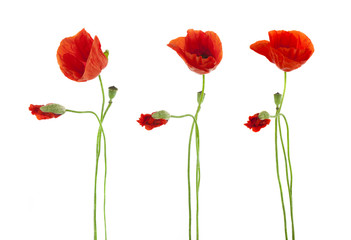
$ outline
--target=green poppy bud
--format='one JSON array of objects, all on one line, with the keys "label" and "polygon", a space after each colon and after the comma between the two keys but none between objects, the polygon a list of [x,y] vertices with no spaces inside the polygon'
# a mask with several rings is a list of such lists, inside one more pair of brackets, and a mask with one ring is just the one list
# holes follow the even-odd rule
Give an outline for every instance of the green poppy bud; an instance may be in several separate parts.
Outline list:
[{"label": "green poppy bud", "polygon": [[52,103],[51,103],[49,104],[48,104],[44,106],[40,107],[40,110],[43,112],[47,112],[61,115],[65,113],[66,111],[65,107],[61,105]]},{"label": "green poppy bud", "polygon": [[261,113],[260,111],[258,118],[259,116],[260,121],[261,120],[269,119],[270,118],[270,114],[266,111],[262,111]]},{"label": "green poppy bud", "polygon": [[200,100],[202,104],[202,102],[203,102],[206,94],[204,92],[202,101],[201,100],[202,91],[201,91],[197,93],[197,101],[200,105]]},{"label": "green poppy bud", "polygon": [[118,90],[119,89],[114,86],[111,86],[108,88],[109,92],[109,96],[110,100],[111,100],[115,97]]},{"label": "green poppy bud", "polygon": [[282,96],[279,92],[278,92],[274,94],[274,101],[277,107],[279,106],[281,102]]},{"label": "green poppy bud", "polygon": [[162,119],[169,120],[171,116],[167,111],[163,110],[159,111],[158,111],[152,114],[152,118],[157,119]]}]

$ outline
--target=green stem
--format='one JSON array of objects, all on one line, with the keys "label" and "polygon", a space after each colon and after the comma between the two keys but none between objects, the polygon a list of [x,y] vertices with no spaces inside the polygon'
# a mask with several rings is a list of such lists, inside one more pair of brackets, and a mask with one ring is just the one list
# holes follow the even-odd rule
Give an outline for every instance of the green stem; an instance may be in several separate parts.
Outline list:
[{"label": "green stem", "polygon": [[287,157],[285,148],[282,134],[281,127],[280,119],[280,115],[276,118],[278,119],[278,123],[280,139],[282,147],[285,163],[286,177],[287,184],[289,192],[289,197],[290,195],[290,183],[288,169]]},{"label": "green stem", "polygon": [[[201,108],[201,105],[203,101],[204,96],[205,80],[205,75],[203,75],[203,79],[202,90],[200,98],[197,109],[191,129],[189,138],[188,151],[188,163],[187,168],[188,190],[188,195],[189,217],[189,240],[191,240],[191,223],[192,219],[191,208],[191,199],[190,168],[190,162],[191,144],[194,127],[197,122],[198,115]],[[197,240],[199,239],[199,224],[198,220],[199,208],[199,192],[200,174],[199,153],[198,154],[199,145],[199,141],[198,126],[196,132],[196,136],[197,156],[196,177],[196,199],[197,203],[196,222],[196,232]]]},{"label": "green stem", "polygon": [[[276,165],[277,177],[279,185],[281,199],[282,207],[284,218],[284,219],[285,239],[288,240],[287,228],[286,215],[284,200],[283,194],[282,187],[280,179],[279,169],[278,154],[277,134],[277,132],[278,118],[275,118],[275,149],[276,161]],[[276,115],[278,116],[279,109],[278,111],[277,109]]]},{"label": "green stem", "polygon": [[[280,123],[280,116],[284,116],[283,117],[285,121],[287,132],[287,152],[288,160],[290,175],[290,183],[288,184],[289,190],[290,212],[291,217],[292,233],[292,239],[295,240],[294,217],[293,219],[293,208],[292,189],[293,178],[291,162],[290,157],[290,147],[289,132],[289,128],[288,123],[286,117],[282,114],[281,113],[278,119],[279,123],[279,129],[281,128]],[[285,160],[286,172],[288,171],[288,167],[286,161],[286,157]],[[284,146],[282,138],[281,139],[283,148],[284,150]]]},{"label": "green stem", "polygon": [[[192,131],[191,131],[189,139],[188,152],[188,199],[189,217],[189,240],[191,240],[191,201],[191,193],[190,174],[190,155],[191,143],[192,135],[193,131]],[[178,118],[189,117],[193,118],[193,124],[191,130],[193,130],[193,129],[195,125],[196,132],[199,132],[198,127],[197,120],[193,115],[189,114],[179,116],[171,115],[171,118]],[[197,154],[198,156],[198,152],[197,150]]]},{"label": "green stem", "polygon": [[[107,165],[106,146],[106,139],[104,134],[103,133],[104,141],[104,162],[105,166],[104,181],[104,193],[103,206],[104,222],[105,240],[107,240],[107,233],[106,214],[106,189],[107,169]],[[112,101],[110,101],[108,106],[104,112],[105,100],[105,95],[102,80],[101,75],[99,75],[99,80],[102,93],[102,100],[101,117],[101,121],[102,123],[104,119],[106,115],[106,114],[112,103]],[[97,163],[100,156],[101,142],[101,130],[102,132],[101,126],[98,131],[98,149]],[[94,214],[96,215],[96,210]]]},{"label": "green stem", "polygon": [[[196,150],[197,154],[196,171],[196,220],[196,239],[199,240],[199,196],[200,176],[200,169],[199,150],[199,133],[198,128],[196,131],[195,129],[196,139]],[[194,119],[195,117],[195,119],[197,123],[199,111],[201,110],[201,106],[204,98],[205,80],[205,75],[203,75],[203,81],[201,94],[196,113]],[[192,125],[190,138],[189,143],[191,140],[192,134],[194,126],[194,122]],[[190,152],[188,155],[188,167],[190,164]],[[189,175],[189,170],[188,173]]]},{"label": "green stem", "polygon": [[89,111],[77,111],[66,109],[67,112],[78,113],[89,113],[95,115],[99,123],[99,130],[97,138],[97,142],[96,147],[97,151],[96,164],[95,172],[94,191],[94,240],[98,239],[97,238],[97,233],[96,214],[96,196],[97,182],[98,164],[99,154],[100,152],[99,139],[101,139],[101,133],[103,134],[104,142],[105,161],[106,163],[106,140],[104,131],[102,126],[102,122],[99,118],[95,112]]},{"label": "green stem", "polygon": [[106,114],[107,113],[109,109],[112,104],[112,101],[110,100],[108,105],[103,115],[102,120],[102,122],[105,118]]},{"label": "green stem", "polygon": [[104,218],[104,224],[105,236],[105,240],[107,240],[107,234],[106,217],[106,210],[105,212],[106,206],[106,188],[107,170],[107,161],[106,144],[107,146],[106,139],[105,135],[103,131],[104,130],[101,130],[103,134],[104,144],[104,162],[105,166],[104,183],[104,200],[103,204]]},{"label": "green stem", "polygon": [[[279,119],[279,115],[282,108],[282,106],[284,99],[286,90],[286,86],[287,74],[288,73],[284,72],[284,88],[283,92],[282,99],[279,106],[277,106],[275,122],[275,143],[276,159],[276,163],[277,175],[279,186],[281,197],[282,206],[284,218],[284,224],[285,234],[286,240],[288,240],[287,227],[286,215],[284,201],[283,193],[280,178],[279,169],[278,156],[277,137],[277,132],[278,122],[280,123]],[[287,177],[288,188],[290,191],[289,183],[288,174]],[[284,154],[286,160],[286,158],[285,151],[283,145]],[[280,134],[281,136],[281,131],[279,127]],[[289,190],[289,194],[290,196],[290,192]],[[281,138],[282,140],[282,135]]]},{"label": "green stem", "polygon": [[194,117],[194,121],[192,125],[190,134],[189,138],[188,149],[188,156],[187,171],[188,189],[188,201],[189,219],[189,240],[191,240],[191,233],[192,219],[191,202],[191,189],[190,172],[190,159],[192,135],[193,133],[194,123],[196,120]]},{"label": "green stem", "polygon": [[[281,102],[279,108],[278,115],[281,111],[282,105],[284,100],[286,89],[287,75],[286,71],[285,73],[284,71],[284,88]],[[277,114],[276,116],[278,116]]]},{"label": "green stem", "polygon": [[171,118],[178,118],[191,117],[193,119],[193,123],[194,123],[196,128],[198,129],[197,121],[196,120],[194,116],[190,114],[184,114],[186,115],[174,116],[176,115],[171,115]]},{"label": "green stem", "polygon": [[101,75],[97,76],[99,77],[100,84],[102,92],[102,97],[103,99],[101,111],[101,119],[102,119],[104,111],[105,97],[104,88],[103,90],[103,85],[101,77]]}]

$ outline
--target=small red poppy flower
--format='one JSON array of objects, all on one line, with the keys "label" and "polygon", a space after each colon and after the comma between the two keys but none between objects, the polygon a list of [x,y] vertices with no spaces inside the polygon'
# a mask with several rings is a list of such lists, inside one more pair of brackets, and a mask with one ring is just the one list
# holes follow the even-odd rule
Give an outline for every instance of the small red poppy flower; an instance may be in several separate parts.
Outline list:
[{"label": "small red poppy flower", "polygon": [[269,32],[269,37],[270,41],[262,40],[263,41],[258,41],[250,46],[251,49],[260,54],[264,56],[271,62],[276,64],[278,68],[286,72],[294,70],[302,66],[312,55],[314,51],[314,47],[311,41],[304,33],[297,31],[283,31],[285,30],[278,31],[274,30]]},{"label": "small red poppy flower", "polygon": [[143,127],[145,126],[146,131],[147,130],[152,130],[154,128],[159,127],[166,124],[169,121],[165,119],[154,119],[152,116],[153,112],[152,114],[141,114],[140,118],[136,121]]},{"label": "small red poppy flower", "polygon": [[31,110],[32,115],[34,115],[36,116],[38,120],[42,120],[47,119],[56,118],[62,115],[63,114],[57,114],[50,112],[44,112],[39,109],[45,105],[35,105],[31,104],[29,107],[30,112]]},{"label": "small red poppy flower", "polygon": [[79,82],[84,82],[96,78],[105,67],[107,66],[108,60],[102,51],[100,41],[96,35],[93,40],[89,33],[88,33],[83,29],[73,37],[68,37],[62,40],[59,47],[57,51],[57,60],[61,70],[66,77],[72,80]]},{"label": "small red poppy flower", "polygon": [[259,132],[261,129],[262,128],[266,127],[270,122],[271,121],[270,119],[266,119],[262,120],[259,118],[259,113],[256,114],[252,116],[249,116],[249,118],[248,122],[244,124],[246,126],[254,132]]},{"label": "small red poppy flower", "polygon": [[206,74],[214,70],[221,61],[223,56],[222,45],[220,39],[217,34],[211,31],[204,32],[199,30],[188,29],[186,37],[180,37],[173,40],[166,46],[168,46],[177,52],[178,55],[182,58],[189,68],[191,70],[199,74]]}]

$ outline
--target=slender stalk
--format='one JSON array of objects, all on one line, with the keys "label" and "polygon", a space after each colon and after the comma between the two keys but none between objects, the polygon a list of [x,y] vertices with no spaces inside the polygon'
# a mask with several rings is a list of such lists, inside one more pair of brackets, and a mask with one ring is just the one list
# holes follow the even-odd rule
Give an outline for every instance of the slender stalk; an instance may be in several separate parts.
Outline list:
[{"label": "slender stalk", "polygon": [[[279,169],[278,154],[277,134],[277,132],[278,118],[276,117],[275,120],[275,149],[276,161],[276,165],[277,177],[279,185],[281,199],[282,207],[284,218],[284,225],[285,235],[285,239],[288,240],[287,227],[286,214],[284,200],[283,194],[282,187],[280,179]],[[278,115],[279,110],[278,109],[276,115],[277,117]]]},{"label": "slender stalk", "polygon": [[100,127],[99,125],[98,135],[97,133],[96,150],[96,163],[95,170],[94,187],[94,240],[97,240],[97,217],[96,210],[97,196],[96,191],[97,193],[97,183],[98,167],[100,152],[101,133]]},{"label": "slender stalk", "polygon": [[[191,225],[192,220],[191,205],[191,195],[190,166],[190,162],[191,144],[194,127],[197,122],[198,115],[201,108],[201,105],[203,101],[204,97],[205,79],[205,75],[203,75],[203,79],[202,90],[200,98],[194,119],[191,129],[189,138],[188,151],[188,161],[187,170],[188,188],[188,192],[189,224],[189,240],[191,240],[191,229],[192,223]],[[199,142],[198,138],[199,136],[198,131],[198,127],[196,127],[196,139],[197,155],[196,176],[196,199],[197,203],[196,220],[196,232],[197,240],[199,239],[199,223],[198,219],[199,209],[199,194],[200,172],[199,155],[198,151],[199,147]]]},{"label": "slender stalk", "polygon": [[[191,199],[190,182],[190,161],[188,161],[188,196],[189,212],[189,239],[191,239]],[[179,116],[171,115],[171,118],[178,118],[191,117],[193,120],[193,127],[195,123],[195,126],[196,132],[198,132],[198,126],[196,118],[193,115],[189,114]],[[188,152],[188,160],[190,159],[190,153],[191,143],[192,131],[191,131],[189,139]]]},{"label": "slender stalk", "polygon": [[102,123],[105,118],[106,114],[107,113],[109,109],[112,104],[112,101],[110,100],[108,105],[104,113],[102,119]]},{"label": "slender stalk", "polygon": [[107,169],[107,160],[106,145],[106,138],[102,128],[101,132],[103,133],[104,145],[104,162],[105,166],[104,183],[104,200],[103,204],[104,218],[104,224],[105,236],[105,240],[107,240],[107,234],[106,217],[106,210],[105,212],[106,206],[106,185]]},{"label": "slender stalk", "polygon": [[174,116],[176,115],[171,115],[171,118],[178,118],[191,117],[193,119],[193,123],[195,124],[196,129],[198,129],[197,121],[193,115],[189,114],[184,114],[186,115]]},{"label": "slender stalk", "polygon": [[[104,133],[102,125],[102,121],[99,118],[95,112],[89,111],[78,111],[66,109],[67,112],[77,113],[81,114],[82,113],[89,113],[95,115],[99,123],[99,130],[97,138],[97,155],[95,172],[94,191],[94,240],[98,239],[97,238],[97,234],[96,215],[96,194],[97,182],[98,164],[98,153],[100,152],[99,141],[98,141],[100,137],[101,140],[101,132],[103,135],[105,144],[104,147],[105,151],[106,149],[105,135]],[[105,152],[105,159],[106,157],[106,150]]]},{"label": "slender stalk", "polygon": [[[190,161],[191,145],[193,130],[194,124],[193,122],[191,129],[189,138],[188,149],[188,156],[187,171],[188,189],[188,201],[189,219],[189,240],[191,240],[191,235],[192,219],[191,202],[191,189],[190,172]],[[195,117],[194,119],[194,123],[196,121]]]},{"label": "slender stalk", "polygon": [[[106,141],[105,136],[103,133],[104,141],[104,163],[105,167],[104,180],[104,193],[103,206],[104,222],[105,240],[107,240],[106,211],[106,186],[107,170],[107,166],[106,147]],[[108,110],[112,103],[110,100],[108,107],[104,113],[105,101],[105,95],[102,80],[101,75],[99,75],[99,80],[102,93],[102,100],[101,117],[101,122],[103,121]],[[99,131],[98,134],[99,150],[97,158],[98,159],[100,155],[101,143],[101,134],[102,128],[100,127],[98,131]],[[95,214],[96,216],[96,211]]]},{"label": "slender stalk", "polygon": [[284,72],[284,88],[281,102],[279,108],[278,113],[279,114],[275,116],[278,116],[281,111],[282,106],[285,95],[286,89],[287,78],[287,74],[288,73]]},{"label": "slender stalk", "polygon": [[[280,179],[279,168],[278,156],[277,137],[277,133],[278,123],[280,123],[279,119],[279,115],[282,108],[282,105],[284,100],[286,89],[286,84],[287,74],[288,73],[284,72],[284,88],[281,102],[280,102],[279,106],[277,106],[275,122],[275,145],[276,159],[276,163],[277,175],[279,186],[281,198],[283,212],[284,218],[284,224],[285,236],[286,240],[288,240],[287,228],[287,224],[285,207],[283,193]],[[289,180],[288,176],[287,174],[287,180],[288,188],[290,191]],[[284,156],[286,160],[285,148],[284,150],[284,145],[282,145],[284,152]],[[280,136],[281,134],[281,130],[279,126]],[[289,190],[289,194],[290,196],[290,192]],[[282,140],[282,135],[281,138]]]},{"label": "slender stalk", "polygon": [[[286,117],[282,114],[280,114],[281,117],[282,115],[285,121],[287,132],[287,152],[288,160],[290,175],[290,183],[288,184],[289,188],[289,192],[290,210],[291,219],[292,231],[292,239],[295,240],[294,218],[293,215],[293,207],[292,188],[293,178],[291,162],[290,157],[290,147],[289,132],[289,128],[288,123]],[[285,164],[286,168],[286,172],[288,171],[288,167],[286,163]],[[278,117],[279,125],[279,129],[281,128],[280,124],[280,120]],[[284,146],[282,139],[281,138],[282,144],[283,148]],[[286,159],[285,160],[286,162]]]},{"label": "slender stalk", "polygon": [[280,118],[280,114],[277,118],[278,120],[278,124],[280,139],[282,147],[285,163],[286,177],[287,184],[289,192],[289,197],[290,195],[290,182],[288,170],[288,165],[286,152],[283,139],[281,128]]},{"label": "slender stalk", "polygon": [[105,97],[105,95],[102,81],[101,76],[102,75],[97,76],[99,77],[99,80],[102,92],[102,97],[103,99],[101,111],[101,119],[102,119],[104,111]]},{"label": "slender stalk", "polygon": [[[197,207],[196,216],[196,224],[197,222],[196,229],[196,239],[199,240],[199,198],[200,178],[200,163],[199,152],[200,146],[199,133],[199,129],[197,129],[196,132],[197,157],[196,172],[196,178],[197,182],[196,187],[196,196],[197,204],[196,202]],[[205,75],[203,75],[203,83],[200,100],[199,103],[195,116],[196,121],[197,121],[199,112],[201,108],[201,105],[204,99],[205,79]]]}]

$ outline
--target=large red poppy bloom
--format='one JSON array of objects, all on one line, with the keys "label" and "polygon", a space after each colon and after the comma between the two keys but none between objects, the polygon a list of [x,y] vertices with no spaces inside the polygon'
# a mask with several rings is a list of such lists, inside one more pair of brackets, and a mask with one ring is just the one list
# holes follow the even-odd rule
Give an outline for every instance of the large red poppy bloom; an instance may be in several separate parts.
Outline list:
[{"label": "large red poppy bloom", "polygon": [[260,54],[264,56],[271,62],[276,64],[278,68],[286,72],[294,70],[302,66],[312,55],[314,51],[314,47],[311,41],[304,33],[297,31],[283,31],[285,30],[278,31],[274,30],[269,32],[269,37],[270,41],[262,40],[263,41],[258,41],[250,46],[251,49]]},{"label": "large red poppy bloom", "polygon": [[152,118],[152,114],[141,114],[140,118],[136,121],[143,127],[145,126],[146,131],[147,130],[152,130],[154,128],[164,125],[169,121],[165,119],[156,119]]},{"label": "large red poppy bloom", "polygon": [[66,38],[62,40],[59,47],[57,51],[57,60],[61,70],[65,76],[72,80],[79,82],[84,82],[96,78],[100,73],[106,66],[108,62],[107,58],[102,51],[100,41],[96,35],[93,40],[89,33],[87,33],[84,28],[74,36]]},{"label": "large red poppy bloom", "polygon": [[246,126],[254,132],[259,132],[261,129],[262,128],[266,127],[271,121],[270,119],[266,119],[262,120],[259,118],[259,113],[256,114],[252,116],[249,116],[249,118],[248,122],[244,124]]},{"label": "large red poppy bloom", "polygon": [[62,115],[63,114],[56,114],[49,112],[43,112],[39,109],[45,105],[35,105],[31,104],[29,107],[30,112],[31,110],[32,115],[34,115],[36,116],[38,120],[42,120],[47,119],[56,118]]},{"label": "large red poppy bloom", "polygon": [[199,74],[206,74],[215,69],[222,59],[223,54],[221,42],[217,34],[211,31],[204,32],[199,30],[188,29],[186,37],[180,37],[173,40],[166,46],[168,46],[177,52],[178,55],[182,58],[189,68],[191,70]]}]

